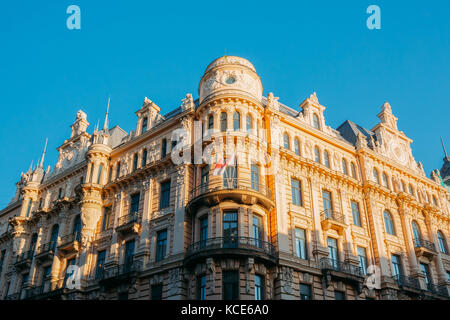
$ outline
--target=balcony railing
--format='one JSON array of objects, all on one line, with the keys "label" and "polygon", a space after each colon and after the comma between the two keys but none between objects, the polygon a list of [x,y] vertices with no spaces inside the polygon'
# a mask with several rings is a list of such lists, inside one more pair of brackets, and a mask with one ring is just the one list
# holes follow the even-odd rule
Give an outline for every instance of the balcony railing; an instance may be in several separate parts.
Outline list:
[{"label": "balcony railing", "polygon": [[244,190],[256,192],[263,195],[268,198],[272,200],[272,192],[270,188],[263,184],[255,181],[247,180],[243,179],[229,178],[224,178],[214,181],[209,181],[211,182],[201,184],[197,186],[192,190],[191,189],[189,200],[191,200],[201,195],[211,192],[225,190]]},{"label": "balcony railing", "polygon": [[205,240],[194,243],[189,246],[186,251],[186,256],[188,257],[200,252],[221,249],[239,249],[248,250],[261,253],[266,255],[272,259],[276,259],[276,252],[275,248],[271,243],[258,239],[247,237],[218,237],[216,238],[209,238]]},{"label": "balcony railing", "polygon": [[344,215],[336,211],[328,210],[326,210],[321,213],[321,217],[322,221],[327,220],[329,220],[343,224],[345,224],[345,222]]},{"label": "balcony railing", "polygon": [[80,242],[81,240],[81,233],[73,233],[75,234],[70,234],[63,237],[62,237],[60,242],[61,246],[62,246],[75,242]]},{"label": "balcony railing", "polygon": [[114,267],[98,269],[95,278],[98,280],[103,280],[120,277],[125,277],[129,275],[133,274],[142,270],[143,265],[142,261],[131,261]]},{"label": "balcony railing", "polygon": [[54,254],[55,250],[56,252],[57,242],[48,242],[48,243],[41,245],[38,249],[36,253],[36,255],[50,254]]},{"label": "balcony railing", "polygon": [[441,296],[449,298],[450,297],[448,289],[446,285],[435,285],[436,289],[436,293]]},{"label": "balcony railing", "polygon": [[394,279],[400,287],[408,288],[416,290],[421,290],[420,283],[418,279],[402,275],[397,275],[393,277]]},{"label": "balcony railing", "polygon": [[18,264],[24,263],[28,261],[31,261],[33,257],[34,251],[35,250],[31,250],[24,252],[19,255],[17,255],[15,263]]},{"label": "balcony railing", "polygon": [[431,251],[436,252],[436,248],[434,243],[423,239],[414,239],[414,243],[416,248],[424,248]]},{"label": "balcony railing", "polygon": [[342,262],[334,259],[326,258],[322,258],[320,261],[320,268],[323,270],[331,270],[355,276],[363,277],[360,266],[356,266],[346,262]]},{"label": "balcony railing", "polygon": [[20,296],[20,293],[15,293],[13,294],[7,295],[5,298],[5,300],[19,300]]},{"label": "balcony railing", "polygon": [[127,225],[133,223],[138,223],[140,219],[140,214],[137,212],[133,212],[129,214],[121,217],[119,218],[118,225],[119,227]]}]

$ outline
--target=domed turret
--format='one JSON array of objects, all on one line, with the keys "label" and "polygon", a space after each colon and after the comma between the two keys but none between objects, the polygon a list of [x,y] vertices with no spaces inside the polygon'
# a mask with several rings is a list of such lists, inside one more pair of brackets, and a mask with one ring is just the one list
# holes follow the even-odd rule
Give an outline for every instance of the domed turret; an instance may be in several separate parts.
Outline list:
[{"label": "domed turret", "polygon": [[231,95],[235,94],[242,95],[261,101],[263,88],[259,76],[258,76],[254,67],[249,61],[243,58],[234,56],[224,56],[215,60],[209,64],[200,82],[199,89],[200,103],[215,96],[223,94]]}]

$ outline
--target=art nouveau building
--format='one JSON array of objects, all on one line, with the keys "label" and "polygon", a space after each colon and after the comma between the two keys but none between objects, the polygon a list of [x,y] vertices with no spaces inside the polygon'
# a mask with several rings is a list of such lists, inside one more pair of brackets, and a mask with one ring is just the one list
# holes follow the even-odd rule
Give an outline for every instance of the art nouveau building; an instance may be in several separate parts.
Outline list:
[{"label": "art nouveau building", "polygon": [[[297,108],[285,107],[271,92],[264,98],[262,83],[252,64],[243,58],[227,56],[215,60],[208,66],[200,82],[198,100],[188,94],[180,107],[163,116],[155,103],[146,98],[137,115],[136,130],[128,133],[117,126],[110,129],[106,117],[104,128],[89,134],[86,113],[78,112],[69,137],[58,149],[60,157],[53,169],[43,167],[44,159],[22,175],[11,203],[0,212],[0,299],[318,299],[448,299],[450,283],[450,205],[448,156],[441,174],[435,170],[429,179],[412,155],[409,138],[397,128],[397,120],[387,102],[382,106],[378,124],[369,131],[348,120],[335,130],[326,124],[325,109],[314,93]],[[219,168],[224,161],[229,165]]]}]

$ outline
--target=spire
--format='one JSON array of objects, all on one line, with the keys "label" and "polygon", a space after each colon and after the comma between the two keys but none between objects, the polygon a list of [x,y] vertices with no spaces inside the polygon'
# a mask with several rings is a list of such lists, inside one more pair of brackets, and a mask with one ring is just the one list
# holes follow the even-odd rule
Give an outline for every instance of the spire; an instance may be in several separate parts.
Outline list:
[{"label": "spire", "polygon": [[448,156],[445,148],[444,142],[442,137],[441,136],[441,141],[444,152],[445,158],[449,157]]},{"label": "spire", "polygon": [[27,173],[28,173],[32,172],[33,168],[33,161],[35,160],[32,160],[28,171]]},{"label": "spire", "polygon": [[103,130],[106,130],[104,131],[108,130],[108,118],[109,112],[110,100],[110,96],[108,99],[108,104],[105,118]]},{"label": "spire", "polygon": [[46,151],[48,140],[48,138],[46,138],[45,146],[44,149],[41,160],[39,165],[42,169],[43,167],[45,156]]}]

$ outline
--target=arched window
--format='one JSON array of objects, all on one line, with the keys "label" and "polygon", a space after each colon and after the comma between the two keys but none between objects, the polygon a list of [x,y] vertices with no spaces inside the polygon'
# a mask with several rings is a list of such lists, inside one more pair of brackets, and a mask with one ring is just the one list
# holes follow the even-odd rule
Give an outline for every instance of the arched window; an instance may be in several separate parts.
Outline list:
[{"label": "arched window", "polygon": [[386,232],[391,235],[395,235],[394,223],[391,215],[388,211],[384,211],[384,219]]},{"label": "arched window", "polygon": [[98,170],[97,180],[97,184],[100,184],[101,183],[101,179],[102,175],[103,166],[104,165],[100,164]]},{"label": "arched window", "polygon": [[143,118],[142,123],[142,125],[141,134],[145,133],[147,131],[148,123],[148,119],[147,117]]},{"label": "arched window", "polygon": [[373,170],[373,174],[374,180],[376,183],[380,184],[379,176],[378,171],[378,170],[374,168]]},{"label": "arched window", "polygon": [[286,132],[285,134],[284,132],[283,139],[284,148],[289,150],[290,148],[290,141],[289,136]]},{"label": "arched window", "polygon": [[298,138],[295,138],[294,141],[294,150],[296,154],[296,155],[300,155],[300,143]]},{"label": "arched window", "polygon": [[382,176],[383,186],[389,189],[388,179],[386,173],[383,172]]},{"label": "arched window", "polygon": [[147,158],[148,154],[147,153],[147,149],[144,149],[142,155],[142,163],[141,161],[142,167],[145,167],[147,162]]},{"label": "arched window", "polygon": [[73,235],[75,235],[75,240],[79,242],[81,239],[81,220],[80,215],[77,215],[74,221],[73,230]]},{"label": "arched window", "polygon": [[167,140],[165,139],[163,139],[161,145],[161,158],[164,158],[166,156],[167,148]]},{"label": "arched window", "polygon": [[319,116],[318,118],[317,114],[314,113],[313,116],[313,124],[314,128],[319,129],[320,129],[319,120]]},{"label": "arched window", "polygon": [[343,158],[342,161],[342,169],[344,174],[347,175],[348,175],[348,171],[347,162],[345,158]]},{"label": "arched window", "polygon": [[240,131],[240,113],[238,111],[234,111],[233,116],[233,127],[234,131]]},{"label": "arched window", "polygon": [[324,164],[326,167],[330,168],[329,155],[328,151],[325,150],[323,154]]},{"label": "arched window", "polygon": [[208,120],[208,130],[213,130],[214,128],[214,119],[213,115],[209,115]]},{"label": "arched window", "polygon": [[247,114],[246,119],[246,130],[249,134],[253,128],[253,119],[251,115],[249,114]]},{"label": "arched window", "polygon": [[448,254],[448,250],[446,240],[444,236],[441,231],[437,231],[437,235],[440,251],[445,254]]},{"label": "arched window", "polygon": [[321,163],[320,155],[320,151],[318,147],[317,146],[314,148],[314,152],[315,160],[317,163]]},{"label": "arched window", "polygon": [[220,115],[220,128],[221,132],[226,132],[227,128],[227,114],[226,112],[222,112]]},{"label": "arched window", "polygon": [[416,247],[420,246],[421,244],[421,235],[419,227],[416,221],[412,221],[412,227],[414,242]]},{"label": "arched window", "polygon": [[356,179],[357,177],[356,172],[356,168],[354,163],[352,161],[351,164],[351,171],[352,177]]}]

